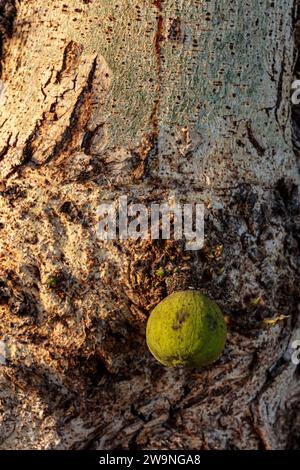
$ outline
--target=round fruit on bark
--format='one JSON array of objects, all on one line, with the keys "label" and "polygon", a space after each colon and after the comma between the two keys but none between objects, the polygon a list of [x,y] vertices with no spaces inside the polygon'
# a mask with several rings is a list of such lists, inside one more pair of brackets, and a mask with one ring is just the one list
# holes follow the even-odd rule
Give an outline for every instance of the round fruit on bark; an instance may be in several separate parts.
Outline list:
[{"label": "round fruit on bark", "polygon": [[146,334],[147,345],[152,354],[159,362],[168,367],[176,367],[180,366],[199,367],[209,365],[218,359],[224,348],[227,335],[227,330],[223,315],[217,304],[204,295],[197,291],[193,290],[175,292],[168,296],[155,307],[148,320]]}]

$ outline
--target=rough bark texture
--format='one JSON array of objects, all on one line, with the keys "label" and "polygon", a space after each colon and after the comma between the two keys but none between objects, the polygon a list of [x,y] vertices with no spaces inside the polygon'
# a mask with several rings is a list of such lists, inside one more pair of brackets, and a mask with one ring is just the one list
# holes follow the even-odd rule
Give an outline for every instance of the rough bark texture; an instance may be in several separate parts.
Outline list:
[{"label": "rough bark texture", "polygon": [[[6,363],[0,366],[0,440],[2,449],[174,449],[299,448],[300,416],[299,369],[290,361],[291,341],[299,337],[299,177],[292,136],[297,140],[297,108],[291,112],[290,91],[296,60],[297,4],[292,0],[155,0],[0,0],[0,22],[3,45],[1,63],[6,99],[0,110],[0,338],[6,344]],[[197,288],[217,301],[227,316],[229,336],[225,352],[217,363],[202,370],[169,370],[156,363],[145,346],[145,324],[152,307],[169,293],[184,286]],[[203,202],[206,208],[205,247],[197,252],[185,252],[183,243],[173,241],[103,242],[96,237],[97,205],[127,194],[131,201],[160,202],[171,194],[180,202]],[[289,317],[268,327],[265,318]],[[154,273],[162,266],[167,274],[162,279]]]}]

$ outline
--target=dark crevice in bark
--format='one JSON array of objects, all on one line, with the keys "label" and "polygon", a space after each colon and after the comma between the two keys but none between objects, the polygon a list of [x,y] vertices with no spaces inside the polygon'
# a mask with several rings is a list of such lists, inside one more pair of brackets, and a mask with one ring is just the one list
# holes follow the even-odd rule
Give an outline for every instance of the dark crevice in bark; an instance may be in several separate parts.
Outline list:
[{"label": "dark crevice in bark", "polygon": [[263,148],[256,138],[255,136],[250,122],[247,122],[247,130],[248,138],[250,142],[257,152],[258,155],[262,157],[265,153],[265,148]]},{"label": "dark crevice in bark", "polygon": [[51,72],[49,77],[43,86],[42,84],[41,86],[41,90],[44,97],[45,99],[47,95],[45,91],[45,90],[47,87],[51,82],[54,71],[55,70],[54,67],[52,67]]},{"label": "dark crevice in bark", "polygon": [[[47,114],[48,113],[44,112],[40,120],[37,121],[34,129],[27,139],[24,145],[24,149],[22,155],[21,163],[17,165],[11,170],[7,176],[7,180],[18,171],[25,165],[32,161],[32,163],[36,163],[32,160],[35,151],[35,147],[40,136],[43,130],[43,126],[47,121]],[[54,116],[56,115],[56,111],[58,103],[63,99],[65,94],[71,90],[66,88],[59,96],[56,96],[55,101],[50,105],[49,112]],[[4,157],[9,149],[9,147],[3,156]],[[46,95],[42,89],[42,91],[45,98]],[[1,156],[0,159],[1,162]]]},{"label": "dark crevice in bark", "polygon": [[93,140],[100,128],[101,129],[102,128],[104,124],[102,123],[95,127],[95,129],[91,130],[87,130],[83,137],[81,147],[87,155],[91,155],[92,153],[91,148],[93,144]]},{"label": "dark crevice in bark", "polygon": [[33,143],[36,137],[36,134],[38,130],[40,124],[38,123],[37,123],[34,130],[33,131],[27,139],[24,145],[24,148],[22,154],[22,158],[21,163],[17,165],[8,173],[7,178],[8,179],[12,176],[18,171],[25,165],[29,163],[31,161],[33,153]]},{"label": "dark crevice in bark", "polygon": [[281,128],[281,125],[279,119],[278,114],[282,100],[282,95],[283,89],[282,91],[284,73],[285,71],[285,53],[286,51],[284,46],[283,50],[281,67],[277,86],[277,98],[275,106],[275,117],[278,124]]},{"label": "dark crevice in bark", "polygon": [[161,43],[163,39],[163,32],[164,22],[162,12],[162,0],[155,0],[153,4],[157,9],[157,27],[154,40],[154,46],[156,58],[157,90],[157,94],[151,116],[151,121],[153,129],[153,135],[157,137],[158,131],[158,117],[160,105],[161,93],[161,89],[162,69],[162,58]]},{"label": "dark crevice in bark", "polygon": [[22,156],[21,163],[20,163],[14,167],[12,169],[8,174],[6,178],[8,179],[21,169],[21,168],[29,163],[32,159],[33,154],[34,152],[33,145],[38,133],[41,126],[42,121],[38,121],[34,129],[27,139],[24,145]]},{"label": "dark crevice in bark", "polygon": [[[16,9],[16,4],[15,0],[0,0],[0,61],[3,53],[3,43],[6,37],[11,37],[13,33],[13,29],[14,19],[16,15],[17,10]],[[0,74],[1,76],[2,69],[1,60],[0,63]]]},{"label": "dark crevice in bark", "polygon": [[152,129],[150,135],[147,136],[146,145],[143,145],[139,152],[140,164],[135,171],[135,177],[138,181],[150,176],[150,161],[157,156],[158,152],[159,117],[160,106],[161,102],[162,84],[162,62],[163,58],[162,55],[161,44],[164,38],[164,24],[162,0],[153,0],[153,6],[157,9],[156,24],[156,29],[154,37],[154,52],[156,60],[156,95],[150,117],[150,124]]},{"label": "dark crevice in bark", "polygon": [[70,41],[67,45],[64,51],[63,56],[62,66],[61,68],[57,73],[56,77],[55,84],[59,84],[66,73],[67,73],[76,66],[77,61],[83,50],[83,49],[82,45],[77,43],[73,41]]},{"label": "dark crevice in bark", "polygon": [[97,56],[93,62],[91,69],[88,76],[86,84],[77,100],[71,115],[68,127],[64,131],[60,139],[56,144],[53,151],[50,156],[46,159],[45,164],[47,164],[58,156],[66,147],[72,140],[73,135],[77,132],[77,124],[82,111],[82,107],[86,100],[88,95],[92,90],[95,73],[97,65]]},{"label": "dark crevice in bark", "polygon": [[[82,106],[85,102],[87,96],[92,89],[95,72],[97,64],[97,58],[95,58],[88,76],[86,84],[77,100],[70,118],[70,123],[63,133],[60,139],[56,144],[50,156],[46,159],[45,163],[49,162],[59,155],[72,140],[72,136],[77,132],[77,123],[81,114]],[[8,179],[30,162],[35,163],[32,159],[34,154],[36,142],[40,135],[46,118],[46,113],[44,113],[41,119],[37,121],[34,129],[27,139],[24,145],[21,162],[13,168],[8,174],[6,178]],[[65,94],[71,90],[67,89],[60,95],[56,97],[54,102],[50,105],[50,112],[54,115],[58,104]],[[3,149],[0,154],[0,160],[3,159],[10,147]]]},{"label": "dark crevice in bark", "polygon": [[2,161],[9,150],[10,148],[10,142],[12,135],[12,133],[11,132],[8,138],[7,142],[4,146],[0,152],[0,162]]}]

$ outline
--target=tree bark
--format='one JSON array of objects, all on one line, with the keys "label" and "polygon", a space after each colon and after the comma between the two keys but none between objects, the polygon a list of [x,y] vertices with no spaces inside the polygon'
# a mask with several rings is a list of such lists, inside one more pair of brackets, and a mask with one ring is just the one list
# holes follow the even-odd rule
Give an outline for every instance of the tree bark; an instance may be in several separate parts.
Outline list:
[{"label": "tree bark", "polygon": [[[299,176],[292,132],[297,135],[297,108],[291,112],[290,90],[295,70],[297,50],[294,38],[299,12],[295,0],[202,0],[122,0],[0,0],[2,42],[1,75],[5,90],[5,101],[0,108],[0,339],[4,343],[6,360],[0,367],[1,449],[261,449],[299,448],[300,415],[299,369],[291,360],[291,343],[299,337]],[[216,301],[226,315],[229,333],[225,352],[218,362],[201,370],[167,369],[156,363],[145,346],[145,324],[150,311],[167,294],[189,286],[201,290]],[[100,241],[96,234],[97,208],[101,202],[116,201],[123,195],[136,202],[162,202],[172,195],[178,202],[202,202],[205,206],[205,245],[200,251],[186,252],[182,241]],[[155,274],[160,267],[166,274],[161,278]]]}]

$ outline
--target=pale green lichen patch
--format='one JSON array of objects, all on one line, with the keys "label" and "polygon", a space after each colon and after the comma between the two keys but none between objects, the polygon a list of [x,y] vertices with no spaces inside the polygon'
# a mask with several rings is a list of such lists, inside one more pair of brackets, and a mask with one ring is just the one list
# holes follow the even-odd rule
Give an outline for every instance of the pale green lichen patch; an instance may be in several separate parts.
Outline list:
[{"label": "pale green lichen patch", "polygon": [[[0,138],[8,147],[5,159],[0,162],[0,177],[5,177],[23,162],[22,147],[28,144],[30,159],[39,164],[54,158],[58,148],[65,146],[71,152],[64,130],[81,115],[85,117],[78,129],[92,133],[93,145],[83,145],[84,150],[105,158],[116,160],[120,154],[134,158],[141,153],[142,161],[151,153],[155,153],[147,174],[181,182],[197,183],[201,188],[231,186],[233,180],[246,180],[251,183],[267,184],[280,178],[283,173],[293,175],[294,155],[288,143],[290,139],[289,110],[290,81],[287,77],[293,64],[293,51],[291,47],[292,16],[285,13],[292,10],[293,0],[282,0],[275,11],[275,3],[268,1],[231,1],[229,9],[226,1],[197,2],[176,0],[165,0],[159,4],[150,0],[107,0],[84,3],[80,0],[65,1],[43,1],[43,7],[36,7],[36,2],[20,2],[15,27],[18,32],[11,40],[13,55],[7,55],[3,75],[6,86],[6,102],[1,109]],[[73,141],[74,147],[79,148],[85,136],[78,135]],[[134,177],[141,178],[144,174],[141,168]],[[26,40],[26,50],[21,50],[24,36]]]}]

